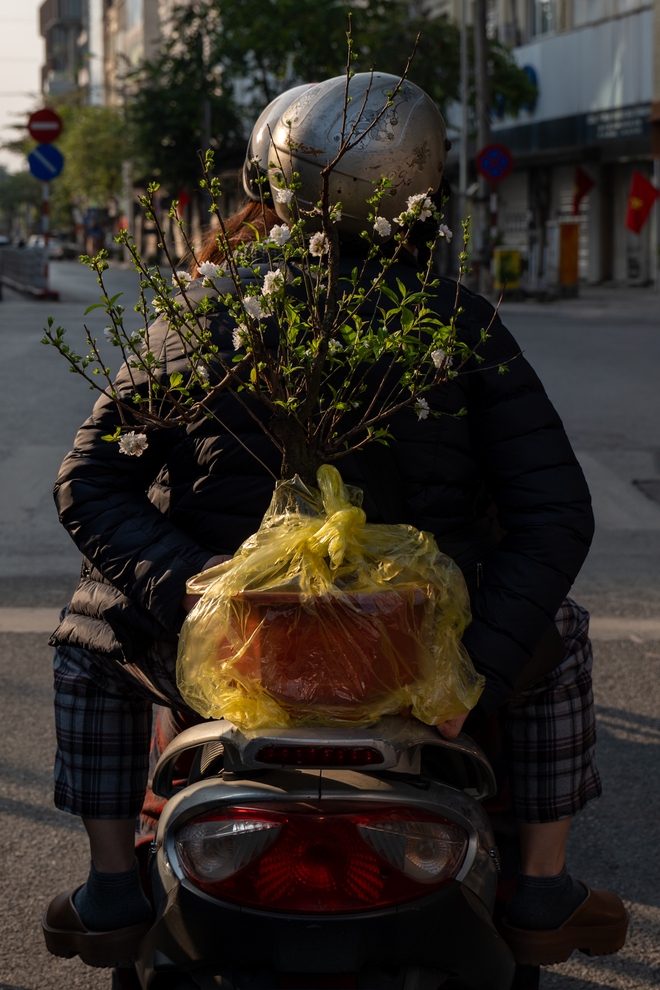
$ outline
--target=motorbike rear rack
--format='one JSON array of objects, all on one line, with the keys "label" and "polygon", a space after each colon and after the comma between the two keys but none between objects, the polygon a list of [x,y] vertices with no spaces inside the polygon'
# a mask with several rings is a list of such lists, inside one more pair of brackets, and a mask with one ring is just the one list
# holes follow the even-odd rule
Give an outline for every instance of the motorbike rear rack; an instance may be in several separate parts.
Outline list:
[{"label": "motorbike rear rack", "polygon": [[[413,718],[395,715],[384,717],[374,725],[366,728],[299,728],[242,730],[226,720],[212,720],[185,730],[174,739],[161,757],[155,770],[152,788],[157,795],[168,799],[182,787],[174,779],[178,760],[192,750],[201,750],[195,762],[194,777],[201,779],[222,772],[239,774],[248,771],[274,769],[272,760],[260,760],[259,755],[269,747],[280,753],[284,749],[306,751],[313,759],[305,761],[304,769],[352,769],[373,774],[392,773],[430,776],[460,789],[479,801],[494,795],[496,787],[492,768],[480,748],[470,737],[463,735],[454,740],[445,739],[435,729]],[[343,762],[332,763],[327,760],[328,752],[357,749],[375,751],[378,763],[368,766],[348,766]],[[325,760],[314,762],[314,752],[326,749]],[[297,769],[291,762],[281,762],[278,769]]]}]

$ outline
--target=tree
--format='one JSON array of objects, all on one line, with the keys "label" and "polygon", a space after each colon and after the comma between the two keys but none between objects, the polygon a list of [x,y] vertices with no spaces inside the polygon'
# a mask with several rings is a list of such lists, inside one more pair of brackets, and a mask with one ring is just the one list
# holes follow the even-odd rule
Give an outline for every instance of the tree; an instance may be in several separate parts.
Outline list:
[{"label": "tree", "polygon": [[105,207],[109,201],[120,197],[122,189],[122,162],[131,155],[127,142],[126,126],[120,109],[107,106],[81,106],[64,104],[57,107],[64,123],[63,132],[57,143],[65,158],[65,168],[52,189],[57,206],[73,202],[82,209],[92,206]]},{"label": "tree", "polygon": [[[20,216],[25,214],[26,206],[33,217],[41,207],[41,184],[27,171],[9,174],[4,168],[0,167],[0,231],[3,235],[11,237],[17,233],[16,226]],[[26,228],[23,233],[29,232]]]},{"label": "tree", "polygon": [[[61,174],[51,185],[51,215],[53,228],[65,228],[71,225],[73,206],[83,210],[90,206],[106,207],[109,201],[118,199],[122,191],[122,162],[132,155],[129,136],[122,111],[118,108],[105,106],[89,106],[81,103],[78,93],[71,98],[56,101],[53,105],[63,120],[64,126],[56,145],[65,157],[65,166]],[[23,126],[17,128],[20,136],[2,146],[26,156],[37,146],[27,134]],[[40,185],[37,180],[29,179],[41,199]]]},{"label": "tree", "polygon": [[[252,122],[259,110],[284,89],[301,81],[316,81],[345,71],[345,35],[349,14],[355,5],[344,0],[260,0],[195,0],[176,10],[171,31],[159,54],[128,77],[127,112],[134,134],[140,174],[147,178],[155,177],[172,191],[196,185],[199,169],[194,152],[209,145],[215,149],[218,166],[240,163]],[[418,34],[422,33],[409,77],[429,93],[443,112],[459,95],[459,34],[457,26],[444,18],[421,13],[412,16],[402,0],[366,0],[353,11],[353,36],[359,72],[376,66],[377,70],[401,73]],[[490,65],[494,106],[501,112],[515,113],[535,96],[535,89],[504,46],[490,41]]]}]

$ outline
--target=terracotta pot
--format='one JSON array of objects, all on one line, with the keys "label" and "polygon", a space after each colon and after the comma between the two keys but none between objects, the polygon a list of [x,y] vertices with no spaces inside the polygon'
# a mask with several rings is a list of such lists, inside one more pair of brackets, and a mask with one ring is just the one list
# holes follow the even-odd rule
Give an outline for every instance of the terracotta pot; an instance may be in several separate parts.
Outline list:
[{"label": "terracotta pot", "polygon": [[[417,677],[420,665],[422,628],[431,602],[425,593],[413,585],[377,593],[306,597],[294,592],[245,592],[232,598],[234,632],[247,644],[244,654],[233,665],[238,677],[258,682],[285,707],[309,709],[343,709],[366,706],[410,683]],[[228,642],[220,646],[220,654],[229,659]]]}]

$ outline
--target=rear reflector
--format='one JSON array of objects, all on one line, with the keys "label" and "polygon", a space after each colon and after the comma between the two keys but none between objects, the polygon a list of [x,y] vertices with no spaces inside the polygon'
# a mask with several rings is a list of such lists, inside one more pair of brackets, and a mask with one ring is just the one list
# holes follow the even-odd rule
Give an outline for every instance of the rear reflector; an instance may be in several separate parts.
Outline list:
[{"label": "rear reflector", "polygon": [[319,747],[301,747],[270,746],[261,748],[257,753],[255,760],[264,764],[302,766],[327,767],[352,767],[383,764],[384,760],[383,756],[378,750],[371,748]]}]

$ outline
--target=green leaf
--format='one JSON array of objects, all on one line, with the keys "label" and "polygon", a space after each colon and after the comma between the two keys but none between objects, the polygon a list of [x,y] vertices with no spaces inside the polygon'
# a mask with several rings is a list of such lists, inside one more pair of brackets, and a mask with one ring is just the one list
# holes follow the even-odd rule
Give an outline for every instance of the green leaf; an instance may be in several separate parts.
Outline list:
[{"label": "green leaf", "polygon": [[121,435],[121,426],[117,426],[113,434],[108,434],[101,436],[104,441],[110,442],[118,440]]},{"label": "green leaf", "polygon": [[106,304],[107,303],[101,302],[90,305],[86,308],[83,315],[85,316],[94,310],[101,308],[105,308]]}]

